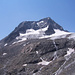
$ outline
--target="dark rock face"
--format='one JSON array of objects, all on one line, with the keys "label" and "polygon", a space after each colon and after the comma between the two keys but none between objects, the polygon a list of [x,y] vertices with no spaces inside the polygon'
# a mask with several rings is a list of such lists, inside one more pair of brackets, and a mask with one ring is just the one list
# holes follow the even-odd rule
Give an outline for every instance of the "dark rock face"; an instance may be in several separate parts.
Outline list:
[{"label": "dark rock face", "polygon": [[[74,61],[75,55],[75,53],[73,53],[69,56],[66,58],[68,58],[66,61],[65,55],[67,54],[68,48],[75,49],[75,42],[74,40],[70,40],[66,38],[61,38],[63,39],[56,39],[55,41],[48,39],[40,39],[28,40],[20,43],[12,44],[14,45],[10,46],[11,45],[3,47],[0,51],[1,55],[0,53],[0,64],[1,62],[0,69],[0,74],[3,75],[5,72],[5,75],[56,75],[54,74],[59,75],[68,75],[68,72],[70,72],[70,75],[73,75],[71,74],[75,73],[74,68],[74,66],[71,66],[75,64],[75,59]],[[2,55],[4,52],[8,54],[6,55],[2,56],[4,55]],[[55,44],[53,43],[54,41],[55,43]],[[25,46],[23,45],[26,44]],[[45,62],[42,61],[44,60]],[[56,48],[57,46],[57,50]],[[50,64],[47,64],[48,63]]]},{"label": "dark rock face", "polygon": [[52,26],[49,25],[49,27],[47,31],[46,32],[45,31],[46,35],[50,35],[54,33],[55,33],[55,32],[52,27]]}]

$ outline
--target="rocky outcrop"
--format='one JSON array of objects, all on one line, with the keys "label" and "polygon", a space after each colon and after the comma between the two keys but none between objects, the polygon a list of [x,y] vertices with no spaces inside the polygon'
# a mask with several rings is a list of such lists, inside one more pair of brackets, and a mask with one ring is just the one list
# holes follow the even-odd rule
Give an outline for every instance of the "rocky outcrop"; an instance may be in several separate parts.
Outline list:
[{"label": "rocky outcrop", "polygon": [[[3,47],[0,51],[1,54],[0,57],[1,60],[0,63],[3,63],[0,66],[0,74],[3,75],[5,72],[6,74],[7,75],[68,75],[68,72],[70,72],[70,75],[73,75],[71,74],[75,73],[74,68],[74,66],[71,66],[75,64],[75,59],[74,61],[75,53],[74,51],[70,54],[67,56],[65,55],[67,55],[67,51],[69,51],[69,49],[75,49],[75,42],[72,38],[71,40],[64,38],[61,39],[57,39],[53,40],[49,39],[37,39],[24,41],[20,43],[14,44],[11,46],[11,45]],[[4,54],[4,52],[8,54],[6,55],[2,55],[3,52]]]}]

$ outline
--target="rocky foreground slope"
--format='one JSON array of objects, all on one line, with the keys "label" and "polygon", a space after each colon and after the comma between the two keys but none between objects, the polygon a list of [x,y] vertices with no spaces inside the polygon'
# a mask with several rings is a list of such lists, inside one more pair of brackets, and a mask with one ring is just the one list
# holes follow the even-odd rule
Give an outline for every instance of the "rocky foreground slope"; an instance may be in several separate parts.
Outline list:
[{"label": "rocky foreground slope", "polygon": [[51,19],[50,18],[46,18],[38,21],[27,21],[23,22],[11,33],[5,38],[4,39],[0,41],[0,75],[75,75],[75,33],[71,33],[67,32],[60,26]]}]

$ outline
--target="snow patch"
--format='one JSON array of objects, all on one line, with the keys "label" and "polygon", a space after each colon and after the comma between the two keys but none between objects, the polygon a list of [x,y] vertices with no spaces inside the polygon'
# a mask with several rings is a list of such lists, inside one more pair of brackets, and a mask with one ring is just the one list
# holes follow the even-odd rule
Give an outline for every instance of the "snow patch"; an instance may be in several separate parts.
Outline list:
[{"label": "snow patch", "polygon": [[18,42],[16,42],[11,43],[14,44]]},{"label": "snow patch", "polygon": [[25,46],[26,46],[26,44],[22,45]]},{"label": "snow patch", "polygon": [[50,35],[45,35],[41,37],[38,38],[41,39],[46,38],[50,38]]},{"label": "snow patch", "polygon": [[23,66],[27,66],[27,64],[23,64]]},{"label": "snow patch", "polygon": [[24,40],[29,39],[34,39],[44,36],[45,32],[48,28],[48,25],[47,27],[40,29],[36,30],[32,29],[27,29],[25,34],[20,33],[20,36],[16,37],[17,40],[21,39],[20,40],[26,39]]},{"label": "snow patch", "polygon": [[68,48],[67,54],[64,56],[68,56],[75,51],[73,50],[75,49],[69,48]]},{"label": "snow patch", "polygon": [[3,46],[7,46],[8,44],[7,43]]},{"label": "snow patch", "polygon": [[34,32],[36,30],[32,29],[28,29],[27,28],[26,33]]},{"label": "snow patch", "polygon": [[19,40],[12,43],[13,44],[15,44],[26,40],[26,38],[23,38]]},{"label": "snow patch", "polygon": [[39,25],[40,24],[45,22],[43,21],[39,21],[41,22],[37,22],[38,27]]},{"label": "snow patch", "polygon": [[38,54],[38,51],[36,51],[36,54]]},{"label": "snow patch", "polygon": [[51,35],[47,35],[40,37],[38,37],[40,38],[38,39],[49,38],[53,40],[61,38],[65,38],[68,34],[72,34],[69,32],[62,31],[58,29],[54,29],[55,33]]},{"label": "snow patch", "polygon": [[51,35],[50,36],[52,40],[61,38],[65,38],[67,34],[72,34],[69,32],[62,31],[58,29],[54,29],[55,33]]},{"label": "snow patch", "polygon": [[7,53],[3,53],[3,56],[7,55]]},{"label": "snow patch", "polygon": [[48,65],[51,61],[50,62],[46,61],[41,58],[39,58],[43,61],[36,64],[41,65]]},{"label": "snow patch", "polygon": [[23,38],[20,40],[16,42],[21,42],[26,40],[26,38]]}]

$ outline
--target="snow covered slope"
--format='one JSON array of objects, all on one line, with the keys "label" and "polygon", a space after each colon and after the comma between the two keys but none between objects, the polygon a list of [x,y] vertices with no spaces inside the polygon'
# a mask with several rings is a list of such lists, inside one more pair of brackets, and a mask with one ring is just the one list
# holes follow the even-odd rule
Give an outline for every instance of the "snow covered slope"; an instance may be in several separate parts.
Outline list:
[{"label": "snow covered slope", "polygon": [[68,34],[72,34],[69,32],[62,31],[58,29],[54,29],[55,33],[51,35],[46,35],[45,32],[48,28],[48,25],[47,27],[40,29],[37,30],[31,29],[26,30],[26,33],[22,34],[22,33],[19,34],[21,35],[15,38],[19,41],[14,42],[13,44],[24,41],[28,39],[41,39],[48,38],[52,39],[65,38]]},{"label": "snow covered slope", "polygon": [[40,39],[47,38],[53,39],[64,38],[69,34],[71,34],[71,32],[66,32],[58,29],[54,29],[55,33],[51,35],[45,35],[42,37],[40,37]]}]

